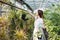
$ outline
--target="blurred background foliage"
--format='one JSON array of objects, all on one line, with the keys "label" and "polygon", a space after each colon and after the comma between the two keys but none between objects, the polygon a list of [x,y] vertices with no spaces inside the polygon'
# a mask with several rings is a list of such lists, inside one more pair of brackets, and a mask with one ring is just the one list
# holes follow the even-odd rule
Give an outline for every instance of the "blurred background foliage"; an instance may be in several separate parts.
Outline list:
[{"label": "blurred background foliage", "polygon": [[[14,8],[10,7],[9,12],[7,15],[4,15],[0,16],[0,40],[32,40],[32,36],[34,27],[34,18],[30,17],[32,16],[28,14],[29,13],[23,10],[17,10]],[[49,34],[49,38],[47,39],[52,40],[60,40],[60,5],[56,4],[58,5],[52,4],[52,7],[47,9],[45,9],[44,14],[44,20],[45,26]],[[24,19],[24,17],[25,17],[25,18]]]},{"label": "blurred background foliage", "polygon": [[60,16],[60,6],[59,8],[60,5],[56,5],[58,6],[54,5],[54,7],[52,4],[52,9],[47,9],[44,13],[44,19],[47,30],[49,33],[49,40],[60,40],[60,18],[59,20]]}]

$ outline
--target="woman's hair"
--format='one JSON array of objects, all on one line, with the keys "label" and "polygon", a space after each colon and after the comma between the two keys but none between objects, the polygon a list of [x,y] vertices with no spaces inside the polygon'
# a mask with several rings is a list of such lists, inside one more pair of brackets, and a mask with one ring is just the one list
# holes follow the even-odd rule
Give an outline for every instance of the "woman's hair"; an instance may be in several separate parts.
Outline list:
[{"label": "woman's hair", "polygon": [[42,10],[38,10],[38,14],[40,18],[43,18],[43,11]]}]

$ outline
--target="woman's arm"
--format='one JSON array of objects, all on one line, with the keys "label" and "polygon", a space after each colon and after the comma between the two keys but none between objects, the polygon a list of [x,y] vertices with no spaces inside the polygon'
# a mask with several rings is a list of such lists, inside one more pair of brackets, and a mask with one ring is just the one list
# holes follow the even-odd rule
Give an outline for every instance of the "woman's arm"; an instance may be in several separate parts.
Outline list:
[{"label": "woman's arm", "polygon": [[35,17],[34,14],[30,13],[29,14],[34,18]]},{"label": "woman's arm", "polygon": [[28,11],[30,15],[34,18],[36,17],[34,16],[36,15],[32,14],[32,12]]},{"label": "woman's arm", "polygon": [[44,19],[43,21],[44,29],[46,29]]}]

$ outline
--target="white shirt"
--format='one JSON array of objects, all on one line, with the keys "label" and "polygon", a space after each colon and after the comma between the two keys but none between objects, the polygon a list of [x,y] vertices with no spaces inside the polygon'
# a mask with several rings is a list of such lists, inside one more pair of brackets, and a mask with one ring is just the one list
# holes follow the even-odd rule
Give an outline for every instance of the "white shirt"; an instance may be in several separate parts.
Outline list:
[{"label": "white shirt", "polygon": [[43,20],[42,18],[38,17],[39,18],[35,17],[34,27],[36,28],[43,27],[44,27]]}]

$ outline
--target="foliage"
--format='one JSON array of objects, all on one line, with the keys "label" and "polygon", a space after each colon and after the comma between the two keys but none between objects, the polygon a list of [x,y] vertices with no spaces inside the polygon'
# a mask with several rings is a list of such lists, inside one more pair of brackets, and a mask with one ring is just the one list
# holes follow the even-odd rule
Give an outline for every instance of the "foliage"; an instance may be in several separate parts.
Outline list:
[{"label": "foliage", "polygon": [[[1,17],[0,18],[0,40],[9,40],[9,37],[7,33],[8,29],[7,31],[6,27],[7,29],[9,24],[7,23],[9,23],[7,17],[3,16]],[[8,37],[8,38],[7,39],[7,37]]]},{"label": "foliage", "polygon": [[21,40],[27,40],[27,36],[25,32],[23,30],[17,31],[19,30],[14,31],[16,32],[14,36],[15,38],[15,40],[18,40],[16,39]]},{"label": "foliage", "polygon": [[[16,9],[11,7],[10,11],[9,9],[10,13],[6,16],[7,15],[3,16],[3,14],[1,18],[0,16],[0,40],[30,40],[32,36],[33,32],[34,24],[33,25],[34,21],[34,20],[28,13],[28,12],[21,10],[16,10]],[[60,40],[60,18],[59,20],[60,16],[60,5],[52,5],[52,8],[46,9],[46,11],[44,11],[44,18],[45,26],[49,34],[49,38],[47,39],[52,40]],[[26,16],[24,20],[24,17],[22,20],[22,15],[24,14]],[[25,20],[26,19],[28,20]]]},{"label": "foliage", "polygon": [[55,5],[54,8],[52,7],[54,9],[49,9],[44,12],[44,16],[45,22],[46,27],[49,33],[49,40],[60,40],[60,18],[59,20],[60,16],[59,12],[60,14],[59,10],[60,12],[60,7],[58,6],[56,7]]}]

